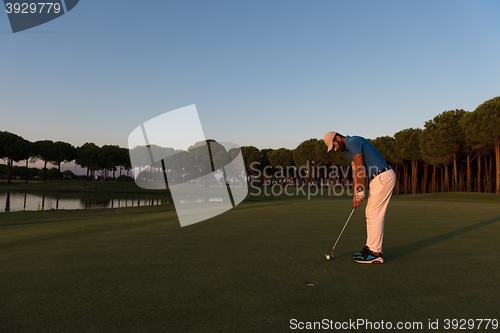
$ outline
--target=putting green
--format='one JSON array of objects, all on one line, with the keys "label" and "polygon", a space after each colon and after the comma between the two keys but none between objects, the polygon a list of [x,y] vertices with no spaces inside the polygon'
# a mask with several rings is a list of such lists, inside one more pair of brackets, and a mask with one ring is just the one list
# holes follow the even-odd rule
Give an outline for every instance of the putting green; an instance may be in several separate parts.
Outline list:
[{"label": "putting green", "polygon": [[[175,213],[170,206],[138,207],[97,211],[53,211],[0,214],[0,318],[3,332],[73,331],[118,332],[265,332],[290,331],[292,319],[297,323],[330,320],[336,323],[363,319],[375,322],[421,322],[426,330],[429,321],[440,320],[441,331],[444,319],[500,318],[498,278],[500,270],[497,260],[500,234],[500,196],[482,194],[452,193],[448,194],[394,196],[389,206],[386,222],[383,265],[361,265],[352,261],[351,254],[365,246],[364,205],[355,212],[336,248],[334,261],[325,259],[350,212],[352,204],[348,198],[324,197],[301,199],[265,200],[245,203],[215,218],[180,229]],[[305,281],[317,281],[317,286],[306,286]]]}]

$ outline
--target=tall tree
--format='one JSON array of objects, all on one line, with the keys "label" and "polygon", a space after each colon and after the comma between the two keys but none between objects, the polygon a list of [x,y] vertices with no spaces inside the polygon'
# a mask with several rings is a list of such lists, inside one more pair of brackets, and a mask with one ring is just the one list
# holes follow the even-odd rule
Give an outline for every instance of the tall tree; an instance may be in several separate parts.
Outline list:
[{"label": "tall tree", "polygon": [[290,149],[282,148],[278,148],[280,149],[273,150],[268,156],[269,161],[272,167],[281,167],[280,174],[280,182],[283,186],[284,177],[288,175],[289,168],[294,166],[293,159],[293,155]]},{"label": "tall tree", "polygon": [[271,165],[268,158],[269,154],[274,150],[270,148],[266,148],[261,150],[260,151],[262,159],[261,160],[260,167],[262,172],[261,173],[261,184],[265,185],[266,187],[267,183],[268,173],[267,171]]},{"label": "tall tree", "polygon": [[311,173],[310,172],[311,165],[314,160],[316,154],[316,150],[318,139],[310,139],[300,143],[292,152],[295,166],[299,169],[299,177],[301,177],[302,170],[305,166],[306,180],[306,184],[309,184],[310,178]]},{"label": "tall tree", "polygon": [[453,164],[453,183],[452,190],[458,189],[457,157],[465,143],[464,134],[461,124],[461,119],[468,111],[458,110],[445,111],[432,119],[425,123],[425,129],[422,137],[421,144],[422,158],[428,163],[432,165],[443,165],[445,169],[445,189],[449,191],[449,182],[448,165]]},{"label": "tall tree", "polygon": [[261,170],[260,167],[262,160],[262,156],[258,148],[251,146],[242,146],[241,151],[243,158],[245,166],[247,181],[250,181],[249,177],[251,174],[254,175],[257,173],[257,170]]},{"label": "tall tree", "polygon": [[26,185],[28,183],[29,175],[29,162],[32,161],[34,162],[35,160],[34,152],[33,143],[29,141],[27,141],[29,153],[26,154],[27,158],[26,156],[25,162],[26,162],[25,166],[26,170],[25,177],[25,181]]},{"label": "tall tree", "polygon": [[98,168],[98,159],[99,147],[93,143],[87,142],[81,146],[76,149],[76,157],[75,162],[84,168],[87,168],[87,179],[90,175],[92,181],[94,171]]},{"label": "tall tree", "polygon": [[120,168],[120,177],[122,174],[121,175],[123,169],[127,170],[127,175],[128,177],[128,172],[131,168],[131,163],[129,154],[129,150],[126,148],[119,148],[117,163],[117,164]]},{"label": "tall tree", "polygon": [[7,158],[7,154],[6,149],[5,149],[7,145],[8,135],[11,134],[11,133],[3,131],[0,131],[0,159],[4,159]]},{"label": "tall tree", "polygon": [[471,164],[476,157],[478,160],[476,190],[477,192],[481,192],[481,157],[484,147],[479,141],[476,132],[473,130],[471,131],[468,129],[476,127],[480,124],[474,124],[472,123],[479,121],[473,112],[468,112],[460,119],[460,124],[465,137],[464,136],[465,142],[463,148],[464,153],[465,153],[467,169],[467,191],[472,191],[472,171]]},{"label": "tall tree", "polygon": [[113,180],[115,177],[115,172],[120,160],[121,148],[116,145],[103,145],[99,150],[97,157],[97,163],[100,169],[104,170],[104,176],[107,177],[107,171],[113,171]]},{"label": "tall tree", "polygon": [[318,180],[318,186],[321,185],[321,181],[318,179],[323,179],[323,185],[329,184],[329,188],[334,186],[333,177],[337,183],[339,176],[336,168],[339,155],[346,155],[344,154],[335,154],[332,150],[329,154],[323,140],[317,140],[315,144],[313,160],[314,162],[312,174],[313,177]]},{"label": "tall tree", "polygon": [[493,146],[495,151],[496,173],[496,180],[495,193],[500,194],[500,96],[498,96],[485,102],[477,107],[472,113],[470,117],[470,122],[466,128],[466,132],[468,136],[473,135],[476,139],[476,140],[486,146]]},{"label": "tall tree", "polygon": [[[418,163],[421,159],[420,144],[420,140],[422,133],[422,129],[409,128],[398,132],[394,135],[395,141],[395,150],[398,155],[405,161],[409,161],[411,163],[412,171],[411,184],[411,188],[412,194],[416,194],[418,186]],[[405,184],[407,184],[408,180],[407,170],[405,164]],[[406,188],[405,193],[409,192]]]},{"label": "tall tree", "polygon": [[58,171],[60,172],[61,163],[68,162],[70,162],[74,160],[76,156],[76,148],[72,145],[68,143],[60,141],[56,141],[55,143],[54,141],[54,147],[56,151],[55,154],[55,158],[51,161],[50,162],[58,166]]},{"label": "tall tree", "polygon": [[[219,158],[217,160],[213,159],[222,151],[226,152],[224,147],[212,139],[208,139],[208,140],[196,142],[196,143],[188,148],[188,151],[191,156],[194,157],[194,169],[197,169],[203,176],[208,175],[219,168],[221,163],[225,162],[226,155],[219,154]],[[211,177],[205,177],[204,179],[205,181],[204,186],[209,187],[211,181],[212,181]],[[219,163],[216,165],[213,163],[217,161]]]},{"label": "tall tree", "polygon": [[9,132],[0,132],[0,159],[7,159],[7,165],[8,171],[7,176],[9,186],[11,183],[13,163],[23,160],[29,159],[31,152],[31,143],[20,136]]},{"label": "tall tree", "polygon": [[41,140],[34,142],[33,146],[34,154],[36,157],[44,161],[43,181],[46,181],[47,163],[55,161],[58,153],[57,148],[53,141],[49,140]]},{"label": "tall tree", "polygon": [[232,160],[230,153],[226,150],[225,146],[215,142],[211,144],[211,148],[214,170],[222,171],[223,177],[222,181],[223,183],[223,187],[230,184],[230,180],[233,180],[234,184],[234,171],[232,169],[230,164]]}]

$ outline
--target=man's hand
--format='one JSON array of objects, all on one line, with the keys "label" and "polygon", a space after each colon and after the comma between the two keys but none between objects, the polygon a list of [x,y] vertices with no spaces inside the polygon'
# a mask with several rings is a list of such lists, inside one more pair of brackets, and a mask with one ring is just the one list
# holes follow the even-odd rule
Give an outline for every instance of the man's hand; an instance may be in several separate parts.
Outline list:
[{"label": "man's hand", "polygon": [[365,197],[365,193],[362,186],[358,186],[360,187],[356,188],[355,193],[353,197],[354,208],[356,208],[361,205],[362,202]]}]

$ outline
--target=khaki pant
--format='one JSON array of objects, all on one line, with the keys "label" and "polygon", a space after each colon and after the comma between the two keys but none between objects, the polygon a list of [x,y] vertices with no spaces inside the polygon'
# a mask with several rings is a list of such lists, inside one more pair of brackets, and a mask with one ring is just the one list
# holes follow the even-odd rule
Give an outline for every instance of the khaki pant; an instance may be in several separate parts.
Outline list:
[{"label": "khaki pant", "polygon": [[367,230],[367,240],[366,245],[374,252],[382,252],[382,245],[384,233],[384,225],[386,210],[394,189],[396,177],[395,173],[392,169],[382,173],[373,179],[371,181],[369,187],[369,195],[365,211]]}]

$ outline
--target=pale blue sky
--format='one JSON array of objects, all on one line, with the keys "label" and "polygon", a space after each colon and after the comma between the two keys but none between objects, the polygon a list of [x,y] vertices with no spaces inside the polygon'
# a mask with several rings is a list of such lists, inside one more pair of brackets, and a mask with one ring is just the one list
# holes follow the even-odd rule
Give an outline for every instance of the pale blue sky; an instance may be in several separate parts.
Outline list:
[{"label": "pale blue sky", "polygon": [[348,135],[360,135],[370,138],[388,135],[409,127],[423,127],[425,122],[445,110],[460,108],[472,111],[481,103],[500,94],[500,1],[336,1],[332,0],[288,1],[113,1],[82,0],[72,11],[53,21],[26,31],[12,34],[6,13],[0,13],[0,130],[13,132],[32,141],[46,139],[65,141],[77,146],[87,142],[126,146],[129,133],[140,124],[165,112],[196,103],[206,137],[261,148],[295,148],[300,142],[312,138],[322,138],[327,131],[335,130]]}]

